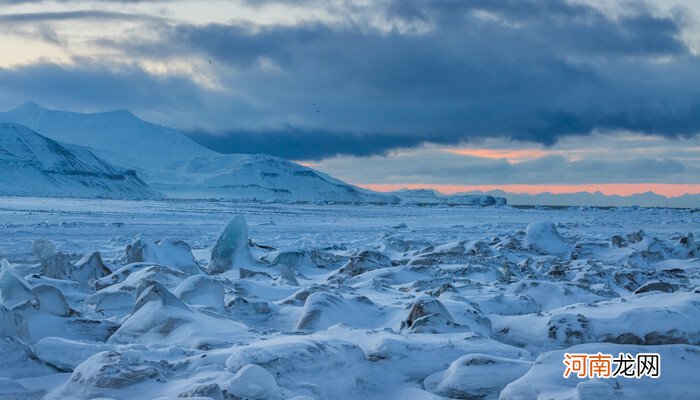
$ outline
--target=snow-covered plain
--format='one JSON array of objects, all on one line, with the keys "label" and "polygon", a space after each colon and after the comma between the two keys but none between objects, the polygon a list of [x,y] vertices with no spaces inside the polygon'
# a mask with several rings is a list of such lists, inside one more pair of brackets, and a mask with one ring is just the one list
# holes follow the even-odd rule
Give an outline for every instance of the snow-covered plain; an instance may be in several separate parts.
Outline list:
[{"label": "snow-covered plain", "polygon": [[[0,398],[90,399],[223,398],[412,399],[459,398],[474,399],[685,399],[698,397],[697,373],[700,362],[700,262],[694,236],[700,226],[700,212],[664,209],[518,209],[510,207],[382,206],[251,204],[216,201],[158,200],[149,201],[0,198],[0,286]],[[592,380],[562,377],[564,352],[661,353],[660,378]]]}]

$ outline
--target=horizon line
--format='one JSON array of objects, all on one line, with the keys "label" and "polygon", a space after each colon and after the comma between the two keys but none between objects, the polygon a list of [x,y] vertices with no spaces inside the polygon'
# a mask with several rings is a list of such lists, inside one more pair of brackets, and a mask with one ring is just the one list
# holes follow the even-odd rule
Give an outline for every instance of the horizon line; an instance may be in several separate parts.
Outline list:
[{"label": "horizon line", "polygon": [[654,183],[613,183],[591,184],[523,184],[471,185],[416,183],[402,184],[374,184],[352,183],[357,186],[379,192],[390,192],[403,189],[433,189],[447,195],[474,191],[487,192],[499,190],[512,194],[526,194],[530,195],[545,194],[559,195],[564,194],[586,193],[593,194],[597,192],[607,196],[615,196],[628,197],[650,192],[668,198],[677,198],[686,195],[693,195],[700,194],[700,184],[676,184]]}]

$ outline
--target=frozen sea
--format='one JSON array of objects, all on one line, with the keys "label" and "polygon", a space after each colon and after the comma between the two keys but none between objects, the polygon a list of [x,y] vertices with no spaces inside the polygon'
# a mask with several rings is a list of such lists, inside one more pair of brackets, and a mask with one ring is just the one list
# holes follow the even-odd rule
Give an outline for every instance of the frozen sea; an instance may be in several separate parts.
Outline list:
[{"label": "frozen sea", "polygon": [[[152,399],[194,397],[220,399],[314,398],[615,399],[700,398],[696,375],[700,367],[700,245],[694,237],[700,232],[700,212],[677,209],[612,208],[541,208],[272,204],[171,200],[146,201],[40,198],[0,198],[0,257],[5,259],[0,277],[0,398]],[[661,377],[563,377],[565,353],[660,353]]]}]

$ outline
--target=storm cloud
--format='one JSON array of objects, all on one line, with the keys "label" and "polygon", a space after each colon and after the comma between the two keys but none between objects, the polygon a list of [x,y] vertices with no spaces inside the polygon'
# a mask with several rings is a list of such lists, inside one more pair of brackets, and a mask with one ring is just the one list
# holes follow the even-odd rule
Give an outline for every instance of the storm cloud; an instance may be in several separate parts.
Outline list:
[{"label": "storm cloud", "polygon": [[[116,96],[97,96],[95,90],[74,90],[70,104],[126,108],[190,132],[191,137],[206,146],[225,153],[262,152],[294,159],[318,160],[339,155],[369,156],[429,144],[452,145],[490,138],[515,139],[551,145],[563,137],[618,130],[675,137],[690,137],[700,131],[700,59],[682,38],[689,22],[677,14],[659,13],[639,1],[627,3],[625,12],[615,15],[588,4],[556,0],[454,1],[380,1],[357,12],[371,17],[355,20],[335,19],[285,24],[258,25],[242,21],[202,24],[168,20],[149,21],[147,34],[133,33],[127,37],[103,37],[93,44],[130,60],[128,66],[103,68],[106,62],[86,59],[69,68],[45,64],[32,67],[43,73],[40,87],[30,79],[17,79],[19,71],[0,70],[0,85],[11,87],[15,94],[33,94],[31,100],[56,99],[79,70],[93,71],[100,91]],[[152,57],[188,63],[190,75],[162,75],[139,70]],[[171,115],[163,111],[163,104],[173,108]],[[201,85],[203,78],[211,79],[213,85]]]}]

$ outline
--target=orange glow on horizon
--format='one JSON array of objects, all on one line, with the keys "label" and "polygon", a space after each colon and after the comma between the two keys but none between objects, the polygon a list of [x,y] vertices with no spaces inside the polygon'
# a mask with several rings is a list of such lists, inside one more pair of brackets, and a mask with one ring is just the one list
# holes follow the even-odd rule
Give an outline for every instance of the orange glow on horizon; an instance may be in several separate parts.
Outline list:
[{"label": "orange glow on horizon", "polygon": [[507,160],[515,163],[542,157],[554,152],[544,150],[531,148],[531,149],[510,150],[504,149],[488,149],[466,148],[457,148],[455,149],[446,149],[443,151],[453,154],[483,158],[492,159],[507,159]]},{"label": "orange glow on horizon", "polygon": [[315,162],[301,161],[293,161],[296,162],[296,163],[309,168],[318,168],[319,166],[319,164]]},{"label": "orange glow on horizon", "polygon": [[452,194],[461,192],[501,190],[518,194],[536,194],[548,192],[555,194],[560,194],[582,192],[600,192],[606,195],[615,195],[626,196],[648,192],[652,192],[668,197],[676,197],[686,194],[700,194],[700,184],[678,184],[644,183],[595,184],[559,185],[510,184],[498,185],[469,185],[417,183],[413,184],[358,184],[358,186],[381,192],[385,192],[403,189],[410,189],[431,188],[446,194]]}]

